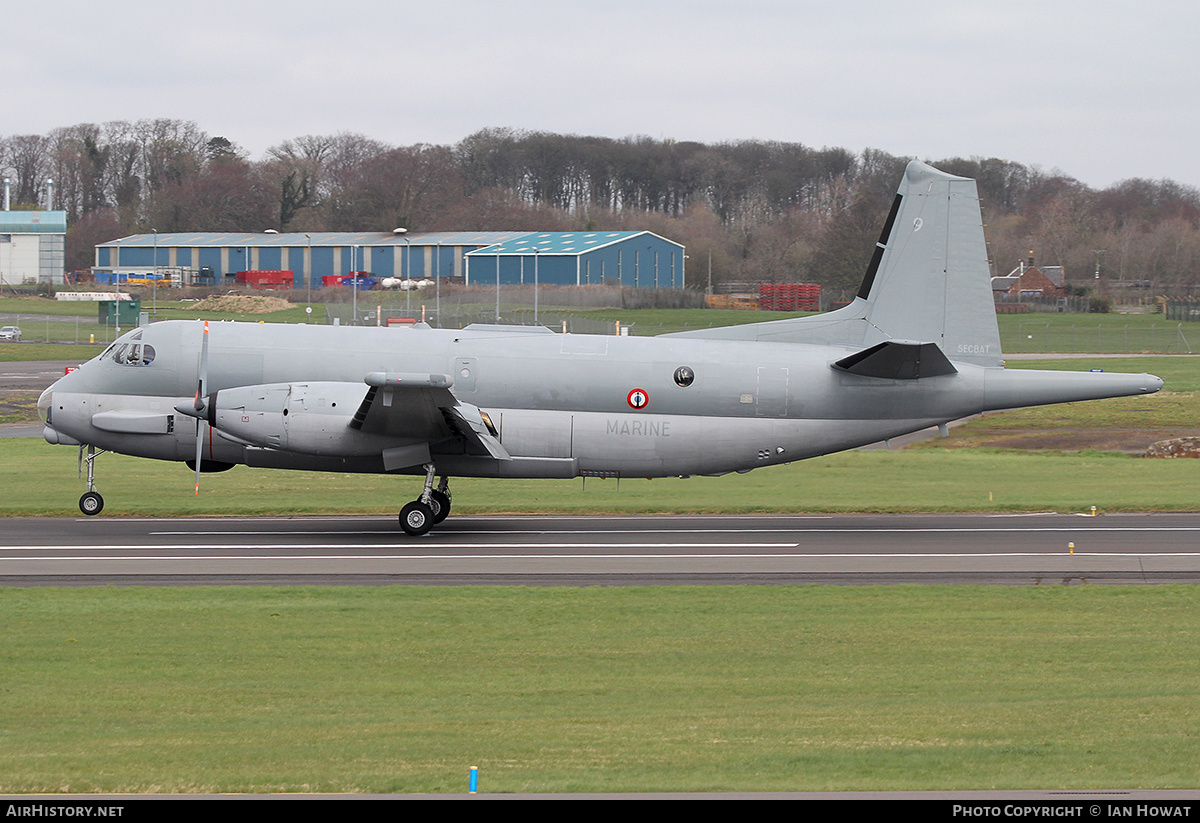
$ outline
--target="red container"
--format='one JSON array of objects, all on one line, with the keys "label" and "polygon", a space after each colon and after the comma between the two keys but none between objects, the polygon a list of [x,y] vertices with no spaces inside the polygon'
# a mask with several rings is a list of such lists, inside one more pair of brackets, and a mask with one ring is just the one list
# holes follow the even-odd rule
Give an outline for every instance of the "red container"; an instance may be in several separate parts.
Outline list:
[{"label": "red container", "polygon": [[820,284],[759,284],[759,308],[763,310],[784,311],[820,311]]},{"label": "red container", "polygon": [[252,288],[275,289],[292,289],[295,276],[291,270],[249,270],[237,273],[236,277],[238,283],[244,284]]}]

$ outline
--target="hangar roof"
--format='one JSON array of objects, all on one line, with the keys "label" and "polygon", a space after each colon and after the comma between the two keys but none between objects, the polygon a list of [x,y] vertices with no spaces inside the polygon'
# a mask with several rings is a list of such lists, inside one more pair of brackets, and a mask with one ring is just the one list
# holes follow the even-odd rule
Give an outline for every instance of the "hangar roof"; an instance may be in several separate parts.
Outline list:
[{"label": "hangar roof", "polygon": [[526,233],[468,253],[480,256],[533,254],[536,250],[538,254],[561,255],[576,255],[636,237],[646,235],[677,245],[679,245],[646,231],[608,231],[604,232],[544,232]]},{"label": "hangar roof", "polygon": [[66,211],[0,211],[0,233],[66,233]]},{"label": "hangar roof", "polygon": [[[404,234],[389,232],[314,232],[308,233],[177,232],[157,234],[157,245],[161,247],[224,247],[237,246],[270,247],[300,247],[309,245],[309,233],[312,246],[374,246],[405,245],[405,237],[411,245],[484,246],[500,243],[512,238],[528,234],[528,232],[416,232]],[[146,247],[155,245],[155,234],[142,233],[99,244],[99,247],[129,246]]]}]

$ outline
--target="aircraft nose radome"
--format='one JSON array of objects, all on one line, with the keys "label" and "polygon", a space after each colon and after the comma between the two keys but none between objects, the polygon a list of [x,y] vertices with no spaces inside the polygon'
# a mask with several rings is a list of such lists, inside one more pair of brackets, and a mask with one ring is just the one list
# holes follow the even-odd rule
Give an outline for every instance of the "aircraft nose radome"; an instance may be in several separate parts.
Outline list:
[{"label": "aircraft nose radome", "polygon": [[53,390],[53,385],[43,391],[39,397],[37,404],[37,408],[38,414],[43,423],[50,424],[50,409],[52,404]]}]

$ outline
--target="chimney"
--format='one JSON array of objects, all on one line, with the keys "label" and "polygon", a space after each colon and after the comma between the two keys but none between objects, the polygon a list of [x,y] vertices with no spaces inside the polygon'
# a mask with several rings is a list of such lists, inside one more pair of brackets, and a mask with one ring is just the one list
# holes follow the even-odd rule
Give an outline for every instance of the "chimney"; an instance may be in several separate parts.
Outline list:
[{"label": "chimney", "polygon": [[47,202],[46,211],[53,211],[53,180],[48,178],[46,181],[46,190]]},{"label": "chimney", "polygon": [[10,196],[11,180],[6,177],[3,180],[3,210],[7,212],[10,210]]}]

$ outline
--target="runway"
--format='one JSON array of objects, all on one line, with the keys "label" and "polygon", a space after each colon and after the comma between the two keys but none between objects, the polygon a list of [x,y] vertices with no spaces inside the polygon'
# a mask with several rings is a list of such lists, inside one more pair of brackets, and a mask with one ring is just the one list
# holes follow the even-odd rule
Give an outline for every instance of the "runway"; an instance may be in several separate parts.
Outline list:
[{"label": "runway", "polygon": [[1200,513],[1083,515],[1059,514],[926,515],[576,516],[452,517],[423,538],[405,537],[392,517],[199,518],[179,519],[61,518],[7,519],[0,541],[0,585],[378,585],[401,584],[436,585],[493,584],[522,585],[825,584],[972,583],[1029,585],[1132,584],[1200,581]]}]

